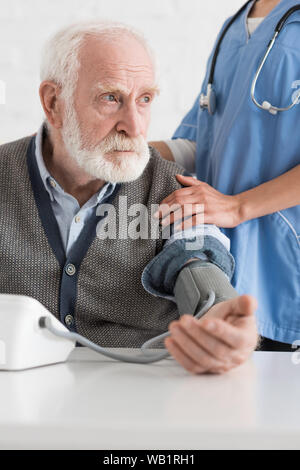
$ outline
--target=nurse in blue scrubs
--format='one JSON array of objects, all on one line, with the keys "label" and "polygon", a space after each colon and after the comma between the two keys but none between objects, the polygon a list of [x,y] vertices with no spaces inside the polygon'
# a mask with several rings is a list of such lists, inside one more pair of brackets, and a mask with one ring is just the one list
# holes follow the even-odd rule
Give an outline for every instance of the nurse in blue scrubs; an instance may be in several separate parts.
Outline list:
[{"label": "nurse in blue scrubs", "polygon": [[[258,301],[257,321],[259,332],[262,337],[261,350],[290,350],[293,342],[300,339],[300,104],[287,111],[273,114],[256,106],[251,98],[251,84],[279,20],[297,2],[293,0],[260,0],[250,2],[230,27],[223,40],[217,58],[213,84],[217,99],[217,107],[213,115],[199,105],[200,94],[170,141],[152,143],[166,159],[174,160],[192,173],[196,173],[197,179],[178,176],[178,180],[185,188],[167,197],[161,204],[205,204],[205,223],[218,225],[231,240],[231,251],[236,261],[236,270],[232,283],[240,294],[252,294]],[[258,103],[267,101],[279,107],[288,107],[300,86],[300,11],[296,11],[287,21],[270,54],[258,79],[255,93]],[[200,92],[206,93],[213,53],[208,61],[207,74]],[[181,219],[175,212],[171,218],[171,222]],[[160,218],[169,215],[167,210],[160,213]]]}]

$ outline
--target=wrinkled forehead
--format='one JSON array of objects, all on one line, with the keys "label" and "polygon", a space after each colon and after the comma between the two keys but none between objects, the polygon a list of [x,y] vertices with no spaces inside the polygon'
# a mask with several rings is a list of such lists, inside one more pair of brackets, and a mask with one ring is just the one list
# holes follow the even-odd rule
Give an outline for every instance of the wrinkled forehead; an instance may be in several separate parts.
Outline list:
[{"label": "wrinkled forehead", "polygon": [[78,82],[83,82],[87,83],[89,87],[97,86],[99,83],[117,85],[125,90],[134,87],[154,87],[155,83],[155,71],[153,61],[145,47],[134,37],[127,35],[123,35],[118,38],[107,40],[100,38],[90,38],[86,40],[79,54],[79,60],[80,64]]}]

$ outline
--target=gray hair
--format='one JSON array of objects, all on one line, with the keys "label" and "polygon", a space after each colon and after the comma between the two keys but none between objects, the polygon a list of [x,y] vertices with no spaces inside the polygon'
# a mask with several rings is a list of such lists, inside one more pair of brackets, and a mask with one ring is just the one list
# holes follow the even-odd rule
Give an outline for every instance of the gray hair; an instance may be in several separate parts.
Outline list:
[{"label": "gray hair", "polygon": [[71,101],[77,83],[80,64],[78,59],[79,53],[84,41],[88,37],[100,37],[106,40],[113,41],[117,40],[124,34],[133,36],[137,41],[143,45],[153,63],[154,69],[156,71],[156,62],[154,54],[151,48],[141,32],[125,24],[108,21],[94,21],[92,22],[82,22],[73,24],[62,29],[52,36],[45,44],[42,53],[42,57],[40,71],[40,77],[42,81],[46,80],[50,80],[61,86],[62,90],[62,96],[65,101]]}]

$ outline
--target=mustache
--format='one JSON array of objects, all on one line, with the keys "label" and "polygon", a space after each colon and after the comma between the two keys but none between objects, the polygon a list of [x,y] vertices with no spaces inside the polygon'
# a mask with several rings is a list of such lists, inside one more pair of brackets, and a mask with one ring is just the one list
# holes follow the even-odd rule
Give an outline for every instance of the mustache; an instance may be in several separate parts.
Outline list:
[{"label": "mustache", "polygon": [[93,148],[94,151],[98,149],[105,153],[109,153],[115,151],[127,151],[139,153],[145,148],[146,142],[144,138],[140,136],[133,138],[128,137],[125,135],[117,133],[113,133],[104,138],[100,143]]}]

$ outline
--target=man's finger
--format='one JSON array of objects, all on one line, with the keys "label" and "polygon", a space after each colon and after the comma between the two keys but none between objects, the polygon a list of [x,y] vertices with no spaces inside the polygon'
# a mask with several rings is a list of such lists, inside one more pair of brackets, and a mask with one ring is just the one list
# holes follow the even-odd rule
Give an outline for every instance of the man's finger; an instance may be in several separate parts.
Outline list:
[{"label": "man's finger", "polygon": [[192,373],[197,374],[205,373],[207,371],[206,370],[185,354],[173,339],[169,337],[165,341],[165,346],[166,348],[174,359],[184,368],[188,371]]},{"label": "man's finger", "polygon": [[233,314],[245,316],[250,316],[254,314],[257,309],[258,305],[257,300],[253,297],[249,295],[243,295],[233,299]]},{"label": "man's finger", "polygon": [[186,334],[190,336],[193,340],[216,359],[222,362],[224,361],[233,363],[232,365],[241,363],[242,355],[240,350],[233,349],[230,345],[226,344],[223,340],[223,338],[219,338],[210,334],[210,333],[202,328],[200,323],[195,319],[190,316],[185,315],[179,320],[181,327],[185,330]]},{"label": "man's finger", "polygon": [[229,316],[250,316],[254,314],[257,309],[257,302],[255,298],[249,295],[244,295],[220,303],[212,307],[206,316],[201,321],[205,321],[206,317],[210,316],[210,312],[215,317],[220,318],[225,320]]},{"label": "man's finger", "polygon": [[[241,328],[234,326],[220,319],[210,319],[202,323],[202,328],[208,333],[226,344],[230,347],[236,349],[242,349],[250,347],[251,340],[249,340],[249,333],[245,331]],[[253,343],[254,341],[254,326],[253,328]]]},{"label": "man's finger", "polygon": [[193,361],[205,370],[209,370],[213,368],[219,368],[224,366],[224,363],[228,363],[227,358],[223,358],[221,361],[217,359],[203,348],[200,344],[196,343],[192,337],[180,326],[180,323],[177,323],[170,326],[171,337],[176,344],[180,348],[182,352],[185,356]]}]

